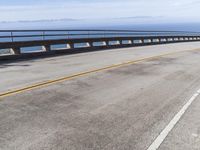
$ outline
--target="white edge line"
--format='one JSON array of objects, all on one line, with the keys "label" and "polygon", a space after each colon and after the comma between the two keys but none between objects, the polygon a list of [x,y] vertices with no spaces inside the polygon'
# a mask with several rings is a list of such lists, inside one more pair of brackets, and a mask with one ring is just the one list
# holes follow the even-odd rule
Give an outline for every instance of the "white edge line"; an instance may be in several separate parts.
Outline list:
[{"label": "white edge line", "polygon": [[163,130],[159,135],[149,147],[147,150],[157,150],[163,142],[170,132],[175,126],[181,118],[185,113],[186,111],[193,102],[197,97],[198,95],[199,97],[200,92],[200,88],[188,101],[182,108],[174,117],[170,122]]}]

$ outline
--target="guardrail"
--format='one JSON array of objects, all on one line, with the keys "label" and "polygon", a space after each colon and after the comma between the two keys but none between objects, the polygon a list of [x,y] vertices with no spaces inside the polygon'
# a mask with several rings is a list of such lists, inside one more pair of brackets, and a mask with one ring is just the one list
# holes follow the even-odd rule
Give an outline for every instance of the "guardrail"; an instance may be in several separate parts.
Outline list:
[{"label": "guardrail", "polygon": [[[171,31],[146,31],[124,30],[0,30],[0,51],[3,49],[9,49],[11,53],[9,54],[17,56],[26,54],[29,55],[35,53],[49,54],[65,52],[69,51],[69,49],[73,50],[80,49],[97,49],[106,48],[121,47],[142,46],[144,45],[163,44],[179,42],[200,41],[200,32]],[[31,50],[31,48],[40,46],[42,48],[38,51],[39,50]],[[25,48],[29,48],[29,50],[22,51]],[[4,57],[0,56],[0,59]]]}]

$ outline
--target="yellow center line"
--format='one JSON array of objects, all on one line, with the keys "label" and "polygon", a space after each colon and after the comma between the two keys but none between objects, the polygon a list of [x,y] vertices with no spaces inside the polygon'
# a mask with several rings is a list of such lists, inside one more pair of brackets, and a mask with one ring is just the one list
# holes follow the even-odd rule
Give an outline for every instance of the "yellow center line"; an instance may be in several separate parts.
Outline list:
[{"label": "yellow center line", "polygon": [[112,69],[137,63],[149,60],[151,60],[163,57],[164,56],[173,55],[171,54],[181,53],[185,52],[190,51],[200,50],[200,49],[194,49],[192,50],[187,50],[175,52],[167,53],[150,57],[143,58],[136,60],[129,61],[117,64],[116,64],[101,68],[88,71],[75,74],[68,76],[63,77],[52,80],[45,81],[40,83],[37,83],[32,85],[17,89],[12,90],[2,93],[0,93],[0,97],[1,99],[9,96],[24,92],[39,88],[45,87],[53,84],[69,80],[79,77],[85,76],[90,74],[95,73]]}]

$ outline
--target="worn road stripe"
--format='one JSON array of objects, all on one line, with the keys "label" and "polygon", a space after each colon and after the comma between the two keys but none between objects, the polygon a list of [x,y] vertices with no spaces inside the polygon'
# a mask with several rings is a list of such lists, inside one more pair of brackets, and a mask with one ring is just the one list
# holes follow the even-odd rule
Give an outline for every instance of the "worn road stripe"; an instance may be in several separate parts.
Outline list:
[{"label": "worn road stripe", "polygon": [[147,150],[157,150],[166,138],[170,132],[175,126],[179,121],[185,113],[188,108],[190,107],[194,100],[198,97],[200,93],[200,88],[187,102],[181,109],[174,117],[170,122],[159,135],[153,142],[149,147]]},{"label": "worn road stripe", "polygon": [[5,97],[20,93],[27,91],[29,91],[35,89],[40,88],[53,84],[69,80],[79,77],[87,75],[94,73],[95,73],[112,69],[116,68],[133,64],[149,60],[156,59],[161,57],[170,55],[174,54],[179,53],[190,51],[200,50],[200,49],[193,49],[191,50],[187,50],[175,52],[167,53],[155,56],[143,58],[136,60],[125,62],[101,68],[92,70],[90,71],[83,72],[68,76],[59,78],[52,80],[45,81],[40,83],[37,83],[32,85],[17,89],[11,90],[6,92],[0,93],[0,99],[5,98]]}]

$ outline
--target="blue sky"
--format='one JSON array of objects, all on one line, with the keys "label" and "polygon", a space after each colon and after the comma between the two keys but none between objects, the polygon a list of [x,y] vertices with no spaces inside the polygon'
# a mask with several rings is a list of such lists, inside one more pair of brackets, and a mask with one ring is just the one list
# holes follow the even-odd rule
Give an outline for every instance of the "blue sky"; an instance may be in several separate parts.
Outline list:
[{"label": "blue sky", "polygon": [[130,21],[133,20],[136,22],[195,22],[199,22],[200,18],[200,0],[0,0],[0,21],[9,21],[32,20],[41,20],[62,19],[85,20],[95,21],[100,20]]}]

